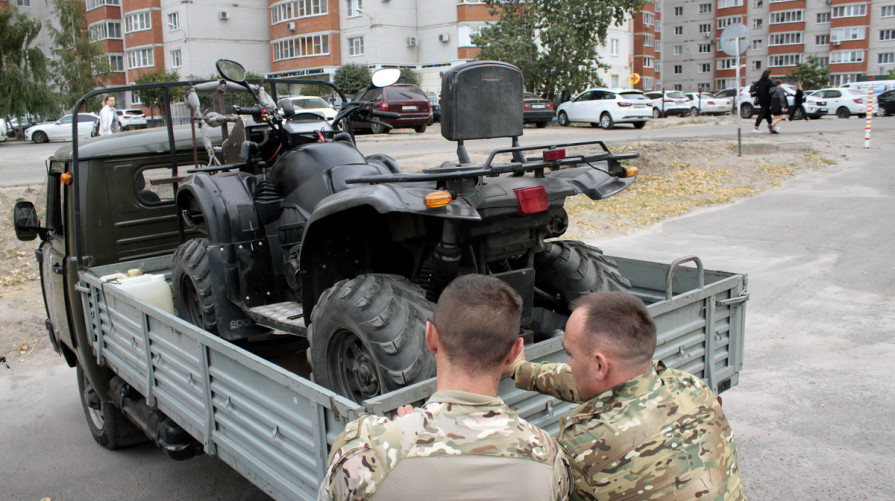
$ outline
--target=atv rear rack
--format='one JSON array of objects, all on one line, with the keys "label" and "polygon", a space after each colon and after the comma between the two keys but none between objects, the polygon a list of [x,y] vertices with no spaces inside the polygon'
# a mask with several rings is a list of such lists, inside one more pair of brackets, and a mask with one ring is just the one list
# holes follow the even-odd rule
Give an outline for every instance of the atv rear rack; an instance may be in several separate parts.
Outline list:
[{"label": "atv rear rack", "polygon": [[[616,176],[623,176],[624,172],[619,161],[639,157],[639,153],[612,154],[602,140],[547,145],[501,148],[493,150],[483,164],[465,165],[461,164],[425,169],[419,173],[379,175],[350,178],[344,182],[351,184],[370,184],[404,182],[413,182],[470,178],[485,176],[492,177],[507,173],[520,174],[526,172],[535,172],[536,177],[543,177],[544,169],[558,170],[568,166],[585,163],[596,169],[592,163],[606,161],[607,165],[606,173]],[[515,158],[524,152],[533,150],[556,151],[560,149],[588,145],[600,145],[602,152],[564,156],[553,160],[525,160],[520,162],[494,163],[495,156],[502,154],[512,154]]]}]

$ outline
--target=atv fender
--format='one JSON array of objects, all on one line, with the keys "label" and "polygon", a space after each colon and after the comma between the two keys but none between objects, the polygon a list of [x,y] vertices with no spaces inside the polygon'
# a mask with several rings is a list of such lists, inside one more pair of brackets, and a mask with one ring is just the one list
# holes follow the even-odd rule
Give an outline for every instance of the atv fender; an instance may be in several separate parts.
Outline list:
[{"label": "atv fender", "polygon": [[622,178],[610,175],[603,171],[588,167],[578,167],[569,169],[564,169],[548,173],[547,177],[563,179],[572,185],[577,192],[583,194],[593,200],[605,199],[618,193],[629,187],[637,177]]},{"label": "atv fender", "polygon": [[254,183],[254,179],[248,174],[239,172],[217,174],[213,177],[205,173],[197,173],[186,179],[180,186],[177,193],[177,203],[178,213],[183,214],[188,210],[201,213],[202,221],[191,221],[201,225],[206,233],[210,244],[223,244],[239,241],[256,239],[258,235],[235,235],[246,225],[240,224],[240,217],[246,217],[244,211],[239,211],[239,206],[254,207],[248,183]]}]

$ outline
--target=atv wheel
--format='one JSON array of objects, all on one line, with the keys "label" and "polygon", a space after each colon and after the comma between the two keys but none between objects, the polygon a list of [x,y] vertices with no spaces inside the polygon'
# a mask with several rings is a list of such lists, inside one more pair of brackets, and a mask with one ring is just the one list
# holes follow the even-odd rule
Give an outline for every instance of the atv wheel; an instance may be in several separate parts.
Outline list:
[{"label": "atv wheel", "polygon": [[180,245],[173,256],[172,270],[174,290],[174,301],[176,310],[181,318],[212,333],[217,333],[217,321],[214,302],[212,278],[208,255],[208,240],[204,238],[197,238]]},{"label": "atv wheel", "polygon": [[32,141],[35,143],[46,143],[49,141],[46,133],[42,131],[37,131],[32,134]]},{"label": "atv wheel", "polygon": [[94,439],[98,444],[110,450],[146,442],[149,438],[120,411],[98,393],[87,379],[82,367],[78,363],[77,370],[78,388],[82,405],[89,428]]},{"label": "atv wheel", "polygon": [[575,300],[592,292],[605,291],[628,291],[631,286],[630,282],[620,274],[617,264],[603,255],[601,250],[578,241],[566,241],[549,241],[546,251],[537,255],[535,262],[535,280],[537,288],[554,298],[554,304],[559,306],[552,309],[558,313],[570,314],[570,304]]},{"label": "atv wheel", "polygon": [[435,373],[434,357],[428,352],[425,342],[425,323],[433,316],[434,304],[426,299],[424,290],[401,276],[369,274],[341,281],[325,291],[314,308],[308,333],[310,344],[310,360],[315,382],[358,402],[432,377]]}]

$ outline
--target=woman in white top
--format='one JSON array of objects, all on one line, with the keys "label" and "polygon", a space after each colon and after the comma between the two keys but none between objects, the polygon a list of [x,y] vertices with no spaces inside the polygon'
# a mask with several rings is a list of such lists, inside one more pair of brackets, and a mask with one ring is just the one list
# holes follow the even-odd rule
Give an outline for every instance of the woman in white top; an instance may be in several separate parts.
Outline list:
[{"label": "woman in white top", "polygon": [[98,134],[102,136],[112,134],[118,132],[120,126],[117,113],[114,107],[115,103],[115,96],[109,95],[104,98],[103,103],[104,105],[100,112],[100,122]]}]

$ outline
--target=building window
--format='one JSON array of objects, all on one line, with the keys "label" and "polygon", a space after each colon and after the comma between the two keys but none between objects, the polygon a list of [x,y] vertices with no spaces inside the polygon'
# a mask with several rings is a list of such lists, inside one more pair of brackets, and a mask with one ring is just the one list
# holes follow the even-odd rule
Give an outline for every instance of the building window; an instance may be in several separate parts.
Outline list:
[{"label": "building window", "polygon": [[831,40],[835,42],[853,40],[864,40],[866,36],[866,27],[846,27],[844,28],[835,28],[831,30]]},{"label": "building window", "polygon": [[131,106],[138,105],[142,105],[142,102],[138,94],[131,92],[129,98],[131,105]]},{"label": "building window", "polygon": [[120,6],[120,0],[86,0],[86,11],[92,10],[99,7],[108,5],[109,6]]},{"label": "building window", "polygon": [[878,56],[878,64],[890,64],[895,63],[895,53],[879,53]]},{"label": "building window", "polygon": [[772,33],[769,37],[769,46],[790,45],[803,43],[803,32],[785,32],[783,33]]},{"label": "building window", "polygon": [[842,5],[833,7],[832,12],[832,18],[857,17],[863,17],[867,14],[866,4],[849,4],[847,5]]},{"label": "building window", "polygon": [[297,1],[289,1],[284,3],[280,3],[270,7],[272,24],[275,24],[301,18],[320,15],[328,13],[328,5],[326,0],[299,0]]},{"label": "building window", "polygon": [[127,51],[128,65],[128,69],[132,69],[150,67],[154,67],[153,52],[152,48],[145,48],[141,49],[138,49]]},{"label": "building window", "polygon": [[770,24],[779,24],[803,21],[804,10],[788,10],[786,11],[778,11],[770,13]]},{"label": "building window", "polygon": [[718,29],[723,29],[732,24],[742,23],[742,16],[728,16],[717,19]]},{"label": "building window", "polygon": [[651,13],[647,12],[643,12],[643,22],[644,26],[652,26],[654,23],[654,15]]},{"label": "building window", "polygon": [[698,45],[698,53],[711,53],[712,51],[712,47],[711,43],[702,43]]},{"label": "building window", "polygon": [[831,86],[838,87],[842,85],[847,83],[856,82],[861,75],[859,74],[836,74],[831,76]]},{"label": "building window", "polygon": [[830,12],[820,12],[822,13],[817,13],[816,19],[816,23],[819,24],[830,24],[831,14]]},{"label": "building window", "polygon": [[698,83],[697,86],[697,90],[700,92],[710,92],[711,90],[711,84],[709,83]]},{"label": "building window", "polygon": [[654,85],[654,78],[652,77],[643,77],[643,86],[645,90],[652,90]]},{"label": "building window", "polygon": [[710,3],[701,3],[703,4],[699,4],[699,13],[702,14],[711,13],[712,11],[712,4]]},{"label": "building window", "polygon": [[179,68],[182,66],[182,62],[181,49],[170,50],[171,68]]},{"label": "building window", "polygon": [[864,62],[864,50],[855,50],[853,51],[834,51],[830,52],[830,64],[847,63],[859,63]]},{"label": "building window", "polygon": [[614,56],[618,56],[619,46],[619,39],[614,38],[610,40],[610,45],[611,55]]},{"label": "building window", "polygon": [[717,87],[715,88],[720,89],[726,89],[732,87],[733,87],[734,83],[733,84],[733,79],[718,79],[716,82]]},{"label": "building window", "polygon": [[735,69],[736,63],[737,58],[722,58],[717,61],[717,69],[722,70]]},{"label": "building window", "polygon": [[661,33],[662,31],[662,24],[661,22],[655,24],[654,29],[656,33]]},{"label": "building window", "polygon": [[348,38],[347,43],[348,41],[349,56],[358,56],[364,54],[364,37],[354,37]]},{"label": "building window", "polygon": [[777,67],[794,66],[797,64],[802,62],[801,58],[802,54],[781,54],[777,55],[773,55],[769,57],[769,67]]},{"label": "building window", "polygon": [[109,59],[110,71],[115,72],[125,72],[124,61],[124,55],[108,55]]},{"label": "building window", "polygon": [[644,46],[650,47],[654,45],[654,39],[653,35],[648,34],[644,34]]},{"label": "building window", "polygon": [[130,33],[138,31],[151,30],[151,21],[150,12],[147,10],[142,12],[132,13],[125,16],[125,21],[126,27],[125,32]]},{"label": "building window", "polygon": [[673,55],[682,55],[683,51],[683,46],[679,45],[673,47]]},{"label": "building window", "polygon": [[95,41],[109,39],[120,39],[122,38],[120,21],[104,21],[92,25],[88,27],[89,37],[91,41]]},{"label": "building window", "polygon": [[762,66],[762,62],[759,60],[754,60],[752,63],[752,69],[755,70],[761,70]]},{"label": "building window", "polygon": [[683,84],[674,84],[673,89],[677,91],[681,91],[683,90],[682,85]]},{"label": "building window", "polygon": [[610,77],[610,85],[612,88],[616,88],[620,87],[620,75],[616,74],[612,74]]},{"label": "building window", "polygon": [[674,16],[679,17],[679,16],[683,16],[683,6],[677,6],[675,7],[674,8]]},{"label": "building window", "polygon": [[683,26],[675,26],[674,29],[674,35],[683,35]]},{"label": "building window", "polygon": [[168,19],[168,25],[169,31],[175,31],[180,29],[179,16],[179,12],[169,13],[167,17]]},{"label": "building window", "polygon": [[763,26],[763,19],[761,18],[754,18],[753,21],[753,29],[761,29]]},{"label": "building window", "polygon": [[657,40],[657,41],[654,42],[654,48],[655,52],[660,53],[662,52],[662,49],[661,42]]},{"label": "building window", "polygon": [[663,10],[662,3],[660,0],[655,0],[654,4],[655,6],[655,12],[658,13],[662,13]]},{"label": "building window", "polygon": [[743,0],[718,0],[718,9],[728,8],[735,7],[739,7],[743,5]]},{"label": "building window", "polygon": [[816,62],[817,66],[822,67],[828,67],[829,65],[829,57],[827,56],[819,56],[817,57],[816,58]]},{"label": "building window", "polygon": [[895,5],[886,5],[881,7],[881,17],[895,17]]},{"label": "building window", "polygon": [[895,40],[895,29],[888,29],[884,30],[880,30],[879,35],[879,41],[890,41]]},{"label": "building window", "polygon": [[17,0],[17,6],[22,7],[26,7],[30,6],[30,0]]},{"label": "building window", "polygon": [[329,54],[329,35],[323,34],[298,37],[276,41],[271,43],[274,54],[274,61],[297,58],[324,55]]},{"label": "building window", "polygon": [[683,72],[683,66],[681,65],[674,65],[673,68],[673,73],[676,74],[682,74]]},{"label": "building window", "polygon": [[712,25],[710,24],[700,24],[698,28],[698,32],[701,34],[710,34],[712,31]]},{"label": "building window", "polygon": [[762,48],[763,43],[763,39],[754,39],[752,42],[752,47],[754,50],[758,50]]},{"label": "building window", "polygon": [[648,56],[643,58],[643,64],[644,68],[653,68],[653,58]]},{"label": "building window", "polygon": [[359,16],[362,12],[363,7],[362,0],[347,0],[347,17],[352,17]]},{"label": "building window", "polygon": [[815,45],[820,46],[824,46],[829,45],[830,41],[830,35],[817,35],[815,38]]},{"label": "building window", "polygon": [[762,0],[754,0],[753,3],[753,8],[762,8],[764,3],[764,1]]},{"label": "building window", "polygon": [[699,73],[709,73],[712,71],[711,68],[711,63],[701,63],[699,66]]}]

